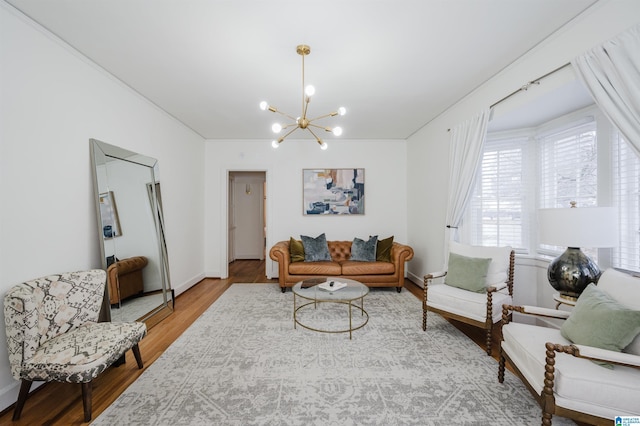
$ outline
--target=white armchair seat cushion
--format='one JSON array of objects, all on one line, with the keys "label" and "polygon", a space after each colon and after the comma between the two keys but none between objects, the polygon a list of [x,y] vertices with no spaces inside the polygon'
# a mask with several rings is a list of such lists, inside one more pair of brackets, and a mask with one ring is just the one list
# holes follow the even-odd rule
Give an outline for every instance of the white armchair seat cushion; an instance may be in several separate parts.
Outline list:
[{"label": "white armchair seat cushion", "polygon": [[[428,286],[428,291],[427,306],[442,310],[481,322],[485,322],[487,314],[487,297],[486,293],[477,293],[461,289],[444,284],[437,284],[433,283]],[[492,302],[492,315],[493,323],[500,321],[502,316],[502,304],[512,304],[512,298],[505,290],[493,293]]]},{"label": "white armchair seat cushion", "polygon": [[[616,416],[638,415],[640,407],[640,369],[615,365],[613,369],[604,368],[589,360],[575,357],[567,354],[556,353],[554,393],[557,405],[566,408],[598,416],[612,419]],[[527,381],[539,394],[543,390],[546,352],[545,343],[548,342],[569,345],[569,341],[563,338],[557,329],[512,322],[503,326],[502,331],[504,340],[501,345],[502,349],[518,368]]]},{"label": "white armchair seat cushion", "polygon": [[23,367],[20,373],[20,378],[32,381],[54,381],[74,383],[84,383],[89,382],[101,373],[114,362],[127,350],[137,344],[146,335],[146,324],[139,322],[126,323],[112,322],[104,322],[98,323],[88,322],[75,329],[47,341],[41,345],[30,359],[23,360]]}]

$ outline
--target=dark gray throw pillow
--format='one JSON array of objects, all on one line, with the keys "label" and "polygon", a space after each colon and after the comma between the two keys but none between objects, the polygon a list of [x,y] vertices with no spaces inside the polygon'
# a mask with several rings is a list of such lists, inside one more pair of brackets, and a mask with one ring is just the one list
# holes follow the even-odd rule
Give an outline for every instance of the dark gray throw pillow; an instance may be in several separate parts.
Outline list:
[{"label": "dark gray throw pillow", "polygon": [[307,262],[328,261],[332,261],[330,254],[327,243],[325,233],[323,233],[315,238],[307,236],[301,235],[301,238],[304,249],[304,253],[305,261]]},{"label": "dark gray throw pillow", "polygon": [[358,238],[354,238],[351,248],[351,256],[350,260],[357,261],[376,261],[377,236],[373,236],[367,241]]}]

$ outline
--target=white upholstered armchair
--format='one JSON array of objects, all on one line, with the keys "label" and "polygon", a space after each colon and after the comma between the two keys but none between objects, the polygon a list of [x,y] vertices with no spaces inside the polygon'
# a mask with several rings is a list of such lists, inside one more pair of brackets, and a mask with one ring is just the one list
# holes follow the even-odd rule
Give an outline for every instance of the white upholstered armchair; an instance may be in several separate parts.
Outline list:
[{"label": "white upholstered armchair", "polygon": [[[509,247],[492,247],[474,246],[451,242],[449,249],[448,270],[425,275],[424,280],[423,309],[423,330],[427,330],[427,311],[436,312],[443,316],[482,328],[486,330],[486,353],[491,356],[493,324],[500,322],[502,315],[502,304],[512,304],[514,269],[514,251]],[[434,281],[444,277],[443,283]]]},{"label": "white upholstered armchair", "polygon": [[146,334],[146,325],[142,323],[97,322],[105,291],[106,273],[102,270],[90,270],[49,276],[19,284],[8,291],[4,299],[4,311],[10,367],[13,377],[22,382],[14,412],[13,420],[19,419],[33,381],[53,381],[82,384],[82,389],[85,421],[91,421],[91,381],[122,356],[128,349],[132,349],[139,368],[143,367],[138,343]]},{"label": "white upholstered armchair", "polygon": [[[498,377],[499,382],[503,382],[505,365],[509,363],[527,386],[542,407],[542,425],[551,425],[553,414],[592,424],[612,425],[616,416],[629,416],[640,417],[640,322],[640,279],[609,268],[602,275],[597,286],[592,284],[583,292],[570,312],[530,306],[505,306]],[[564,320],[560,329],[509,321],[508,317],[512,311],[535,317],[558,318]]]}]

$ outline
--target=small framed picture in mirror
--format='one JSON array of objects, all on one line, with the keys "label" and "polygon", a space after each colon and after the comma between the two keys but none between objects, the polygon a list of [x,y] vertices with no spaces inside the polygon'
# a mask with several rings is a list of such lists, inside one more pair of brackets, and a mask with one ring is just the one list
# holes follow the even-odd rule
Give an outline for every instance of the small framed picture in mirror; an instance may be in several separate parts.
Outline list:
[{"label": "small framed picture in mirror", "polygon": [[113,191],[108,191],[99,195],[100,209],[102,224],[102,230],[104,238],[107,239],[117,237],[122,235],[115,199]]}]

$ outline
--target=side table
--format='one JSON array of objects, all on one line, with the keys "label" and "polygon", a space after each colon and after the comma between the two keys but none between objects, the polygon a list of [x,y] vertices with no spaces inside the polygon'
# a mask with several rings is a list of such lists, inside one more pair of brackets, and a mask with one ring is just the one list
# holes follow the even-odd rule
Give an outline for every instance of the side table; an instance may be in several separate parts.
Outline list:
[{"label": "side table", "polygon": [[562,304],[572,307],[575,306],[577,301],[561,297],[559,293],[553,293],[553,298],[556,303],[555,309],[557,310]]}]

